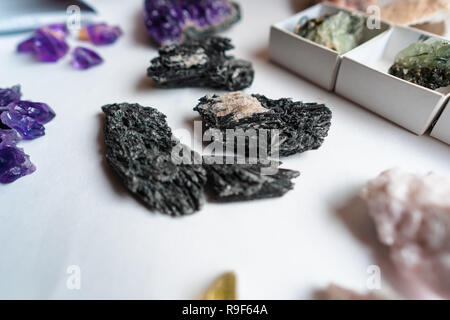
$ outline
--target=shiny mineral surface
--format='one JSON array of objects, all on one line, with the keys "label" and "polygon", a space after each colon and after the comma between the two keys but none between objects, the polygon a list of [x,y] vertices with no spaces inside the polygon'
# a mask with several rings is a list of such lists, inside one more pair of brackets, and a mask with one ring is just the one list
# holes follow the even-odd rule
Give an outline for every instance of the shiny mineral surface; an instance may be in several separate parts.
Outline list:
[{"label": "shiny mineral surface", "polygon": [[165,45],[175,43],[180,43],[185,40],[195,39],[218,32],[227,28],[236,22],[240,20],[240,10],[238,5],[232,2],[224,0],[146,0],[144,6],[144,19],[147,32],[154,42],[160,45]]},{"label": "shiny mineral surface", "polygon": [[52,120],[55,116],[55,112],[48,105],[44,103],[28,101],[24,100],[19,100],[9,105],[8,108],[11,111],[15,111],[19,113],[24,116],[27,116],[32,118],[42,125],[47,123]]},{"label": "shiny mineral surface", "polygon": [[[155,109],[134,104],[123,103],[107,105],[102,108],[106,116],[104,130],[106,149],[106,160],[118,176],[123,184],[152,210],[158,211],[169,215],[176,216],[191,214],[200,209],[204,201],[203,187],[206,182],[206,173],[201,164],[192,164],[193,157],[198,156],[189,150],[180,155],[180,153],[172,153],[172,149],[179,144],[172,139],[172,132],[168,126],[164,115]],[[186,164],[178,162],[177,156],[187,159],[191,163]]]},{"label": "shiny mineral surface", "polygon": [[191,40],[179,45],[169,45],[159,49],[159,56],[153,59],[150,66],[147,70],[147,75],[154,80],[157,85],[161,87],[208,87],[227,90],[231,91],[236,90],[240,90],[251,85],[254,77],[254,71],[251,63],[244,60],[235,59],[231,56],[226,56],[226,51],[233,49],[230,39],[218,37],[208,37],[198,40]]},{"label": "shiny mineral surface", "polygon": [[0,119],[2,123],[10,128],[15,130],[20,133],[24,140],[32,140],[41,136],[45,135],[45,127],[33,118],[25,114],[23,114],[17,110],[11,109],[0,114]]},{"label": "shiny mineral surface", "polygon": [[430,38],[425,41],[414,43],[399,53],[397,55],[393,65],[389,68],[389,73],[395,76],[411,82],[434,90],[443,87],[450,86],[450,42],[448,41],[435,38]]},{"label": "shiny mineral surface", "polygon": [[336,51],[340,54],[343,54],[358,46],[362,40],[365,20],[363,16],[356,14],[351,14],[344,11],[340,11],[336,14],[309,20],[305,17],[300,20],[294,32],[299,35],[316,43]]},{"label": "shiny mineral surface", "polygon": [[[257,142],[258,148],[266,148],[267,154],[273,154],[272,148],[278,148],[280,157],[319,148],[322,144],[330,129],[332,113],[324,104],[296,102],[286,98],[275,100],[270,99],[262,95],[250,95],[240,92],[230,94],[207,96],[200,99],[198,105],[194,108],[201,116],[205,126],[212,134],[213,139],[218,139],[226,144],[232,143],[236,149],[242,148],[239,144],[239,138],[227,137],[227,129],[231,129],[235,137],[243,136],[245,143],[244,149],[249,150],[253,142]],[[278,132],[278,142],[271,140],[274,132]],[[262,143],[261,135],[267,137],[267,143]],[[218,138],[217,132],[221,134],[222,140]]]}]

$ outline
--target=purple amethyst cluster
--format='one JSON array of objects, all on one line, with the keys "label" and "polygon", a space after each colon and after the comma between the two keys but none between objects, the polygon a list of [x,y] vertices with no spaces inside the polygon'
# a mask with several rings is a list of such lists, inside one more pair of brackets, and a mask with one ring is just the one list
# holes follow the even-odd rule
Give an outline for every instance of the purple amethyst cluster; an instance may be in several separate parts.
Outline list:
[{"label": "purple amethyst cluster", "polygon": [[[67,43],[69,32],[65,24],[53,24],[36,29],[32,37],[18,44],[18,52],[23,53],[30,54],[34,56],[36,60],[43,62],[56,62],[66,55],[69,50],[69,46]],[[106,45],[114,43],[120,37],[122,33],[120,28],[116,26],[110,26],[105,23],[98,23],[85,26],[80,31],[79,36],[79,40],[84,40],[96,45]],[[72,66],[81,70],[90,68],[103,62],[103,60],[97,53],[90,49],[82,47],[76,47],[72,53]]]},{"label": "purple amethyst cluster", "polygon": [[45,129],[44,125],[50,121],[55,117],[55,113],[46,103],[34,102],[20,99],[21,95],[20,86],[16,85],[11,88],[0,89],[0,183],[11,183],[19,178],[32,173],[36,170],[35,166],[30,162],[29,156],[24,153],[22,149],[16,146],[19,141],[24,140],[31,140],[39,137],[45,135]]},{"label": "purple amethyst cluster", "polygon": [[147,32],[152,39],[159,45],[165,45],[175,43],[180,43],[185,40],[195,39],[221,31],[229,27],[233,24],[240,20],[240,8],[236,3],[225,0],[145,0],[144,17]]}]

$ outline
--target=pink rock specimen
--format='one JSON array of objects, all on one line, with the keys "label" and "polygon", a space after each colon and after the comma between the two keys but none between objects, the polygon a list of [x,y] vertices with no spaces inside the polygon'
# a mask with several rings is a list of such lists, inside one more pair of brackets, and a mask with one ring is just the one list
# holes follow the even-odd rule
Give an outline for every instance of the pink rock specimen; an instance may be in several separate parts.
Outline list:
[{"label": "pink rock specimen", "polygon": [[317,2],[322,2],[326,1],[345,8],[350,9],[362,11],[366,11],[369,6],[374,5],[378,5],[378,0],[320,0]]},{"label": "pink rock specimen", "polygon": [[386,300],[386,298],[371,291],[365,293],[361,293],[339,286],[331,282],[325,290],[318,292],[318,299],[323,300]]},{"label": "pink rock specimen", "polygon": [[369,212],[375,223],[379,239],[384,244],[390,247],[391,257],[399,272],[445,297],[450,297],[450,179],[442,177],[432,173],[425,175],[410,174],[397,169],[391,169],[381,173],[377,178],[368,182],[361,194],[368,204]]}]

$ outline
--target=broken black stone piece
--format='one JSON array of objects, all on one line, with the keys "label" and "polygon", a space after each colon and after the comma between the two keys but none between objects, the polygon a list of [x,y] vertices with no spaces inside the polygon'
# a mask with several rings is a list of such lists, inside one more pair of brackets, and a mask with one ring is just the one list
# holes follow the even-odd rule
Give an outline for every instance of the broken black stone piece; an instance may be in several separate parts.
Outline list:
[{"label": "broken black stone piece", "polygon": [[[155,109],[135,104],[122,103],[102,106],[102,110],[106,115],[104,130],[107,162],[117,174],[125,186],[147,204],[150,209],[174,216],[179,216],[193,213],[201,208],[204,201],[203,189],[206,182],[206,172],[200,164],[177,164],[172,154],[172,148],[178,144],[172,137],[172,133],[166,122],[166,116]],[[199,156],[189,150],[191,154],[181,154],[182,157],[188,157]]]},{"label": "broken black stone piece", "polygon": [[[198,105],[193,109],[199,112],[207,129],[212,133],[212,140],[220,141],[228,146],[233,144],[235,152],[242,156],[256,157],[256,154],[251,154],[250,148],[255,143],[258,147],[256,153],[260,156],[260,149],[264,148],[267,155],[276,155],[276,147],[280,156],[287,156],[305,151],[319,148],[327,135],[331,124],[332,113],[324,104],[295,102],[287,98],[272,100],[258,94],[250,95],[240,92],[233,92],[218,96],[206,96],[200,99]],[[245,153],[238,152],[240,144],[238,137],[242,137],[245,141],[244,149]],[[278,141],[272,138],[273,130],[278,130]],[[233,129],[232,133],[236,138],[227,136],[227,129]],[[261,134],[267,136],[267,142],[262,144]],[[221,134],[222,140],[217,138],[217,130]]]},{"label": "broken black stone piece", "polygon": [[[297,171],[277,168],[281,163],[277,161],[270,160],[268,163],[264,163],[259,160],[253,163],[249,159],[233,157],[224,157],[204,156],[204,167],[207,172],[208,182],[207,184],[214,200],[220,202],[251,200],[267,198],[281,197],[295,186],[291,180],[301,174]],[[268,171],[266,175],[261,169],[270,167],[275,170],[274,172]],[[216,160],[220,160],[218,164]]]},{"label": "broken black stone piece", "polygon": [[194,40],[190,40],[178,45],[175,44],[166,46],[159,49],[159,56],[153,59],[150,66],[147,71],[147,75],[155,81],[158,86],[163,87],[207,87],[232,91],[243,89],[251,85],[254,77],[254,71],[251,63],[245,60],[235,59],[231,56],[227,56],[225,52],[233,48],[230,39],[218,37],[209,37],[204,39]]}]

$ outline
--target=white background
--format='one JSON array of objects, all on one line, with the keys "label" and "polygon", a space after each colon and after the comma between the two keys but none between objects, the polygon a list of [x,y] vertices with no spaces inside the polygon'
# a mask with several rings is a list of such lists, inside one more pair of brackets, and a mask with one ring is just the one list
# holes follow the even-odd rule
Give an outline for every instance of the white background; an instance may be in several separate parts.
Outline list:
[{"label": "white background", "polygon": [[[267,51],[270,25],[295,13],[298,7],[289,1],[242,0],[243,21],[225,33],[236,45],[235,55],[253,61],[256,72],[255,82],[246,92],[264,94],[272,98],[291,97],[297,100],[323,102],[333,110],[332,128],[321,149],[284,158],[284,167],[302,171],[294,189],[282,198],[230,204],[207,203],[198,214],[177,219],[149,211],[134,199],[120,184],[105,163],[103,153],[101,106],[108,103],[133,102],[155,107],[167,115],[169,124],[174,129],[192,129],[192,121],[198,116],[192,110],[201,96],[215,92],[207,89],[154,89],[146,77],[146,69],[157,51],[147,42],[141,17],[142,1],[101,0],[93,2],[106,22],[122,26],[125,35],[114,45],[96,49],[105,59],[104,65],[85,71],[74,70],[69,63],[69,56],[54,64],[37,63],[28,57],[14,53],[17,43],[28,36],[24,34],[0,37],[0,87],[22,84],[23,98],[49,103],[58,115],[48,126],[45,137],[20,144],[38,168],[35,173],[8,185],[0,185],[0,298],[113,298],[190,299],[199,297],[214,278],[227,270],[236,270],[238,277],[239,299],[310,299],[315,291],[333,282],[361,291],[366,289],[367,267],[375,263],[381,267],[384,290],[390,286],[405,293],[405,289],[386,257],[386,250],[379,245],[364,206],[356,196],[364,183],[386,169],[395,166],[418,172],[434,171],[443,175],[450,175],[450,147],[428,136],[419,137],[268,62]],[[81,290],[68,290],[66,269],[70,265],[81,266]]]}]

